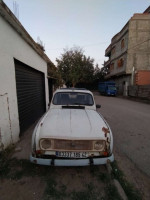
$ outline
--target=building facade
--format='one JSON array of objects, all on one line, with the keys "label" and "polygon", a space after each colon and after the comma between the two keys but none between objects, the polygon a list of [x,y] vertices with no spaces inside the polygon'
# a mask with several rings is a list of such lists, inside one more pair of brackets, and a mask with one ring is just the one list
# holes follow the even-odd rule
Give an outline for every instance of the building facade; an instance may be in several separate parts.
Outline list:
[{"label": "building facade", "polygon": [[137,72],[142,70],[146,71],[150,71],[150,7],[148,7],[144,13],[140,14],[134,14],[124,27],[123,27],[121,31],[114,36],[111,41],[111,43],[105,51],[105,56],[108,57],[108,61],[104,62],[104,66],[107,70],[107,74],[105,78],[108,80],[113,80],[115,81],[118,88],[118,93],[120,94],[127,95],[127,87],[130,85],[134,85],[135,83],[135,76]]},{"label": "building facade", "polygon": [[12,13],[4,3],[0,0],[0,150],[5,148],[12,143],[16,143],[19,139],[19,135],[21,134],[32,124],[47,110],[49,101],[48,87],[47,70],[47,62],[51,62],[49,59],[29,35],[21,24]]}]

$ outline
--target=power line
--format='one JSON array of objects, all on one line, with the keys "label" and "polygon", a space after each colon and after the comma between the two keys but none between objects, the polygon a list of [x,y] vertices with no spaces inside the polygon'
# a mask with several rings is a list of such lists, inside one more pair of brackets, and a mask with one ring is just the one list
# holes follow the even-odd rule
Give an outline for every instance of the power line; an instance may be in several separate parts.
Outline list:
[{"label": "power line", "polygon": [[[95,43],[83,45],[81,45],[82,48],[86,47],[95,46],[102,44],[110,43],[108,42],[98,42],[100,43]],[[61,47],[59,48],[52,49],[46,48],[48,50],[57,50],[64,49],[64,47]]]},{"label": "power line", "polygon": [[[95,46],[102,44],[106,44],[110,42],[100,42],[98,43],[87,44],[85,45],[81,45],[82,48],[86,47]],[[150,40],[150,39],[146,39],[148,40],[143,41],[140,43],[134,46],[129,48],[128,50],[136,47]],[[46,48],[46,50],[60,50],[65,48],[63,47],[58,48],[60,47],[52,49],[49,48]]]},{"label": "power line", "polygon": [[128,50],[132,49],[148,41],[150,41],[150,39],[146,39],[148,40],[143,41],[140,43],[132,47],[128,48]]},{"label": "power line", "polygon": [[96,43],[84,45],[82,45],[82,47],[95,46],[102,44],[110,43],[108,42],[99,42],[101,43]]}]

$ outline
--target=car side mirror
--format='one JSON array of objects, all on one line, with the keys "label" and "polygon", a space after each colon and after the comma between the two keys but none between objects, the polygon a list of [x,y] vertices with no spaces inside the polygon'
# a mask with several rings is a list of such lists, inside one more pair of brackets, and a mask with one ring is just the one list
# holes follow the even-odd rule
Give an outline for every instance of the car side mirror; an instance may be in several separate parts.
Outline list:
[{"label": "car side mirror", "polygon": [[97,104],[96,103],[96,108],[101,108],[101,105]]}]

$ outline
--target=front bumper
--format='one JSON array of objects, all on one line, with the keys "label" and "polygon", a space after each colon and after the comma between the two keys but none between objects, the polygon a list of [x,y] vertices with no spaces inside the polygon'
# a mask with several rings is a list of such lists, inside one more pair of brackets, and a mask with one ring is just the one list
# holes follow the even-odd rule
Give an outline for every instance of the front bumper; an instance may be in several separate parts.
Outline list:
[{"label": "front bumper", "polygon": [[33,163],[41,165],[56,166],[82,166],[95,165],[99,165],[106,164],[108,160],[111,162],[115,161],[114,160],[114,155],[112,154],[111,156],[103,158],[95,158],[79,159],[61,159],[57,158],[53,159],[37,158],[32,156],[31,154],[30,157],[30,161]]}]

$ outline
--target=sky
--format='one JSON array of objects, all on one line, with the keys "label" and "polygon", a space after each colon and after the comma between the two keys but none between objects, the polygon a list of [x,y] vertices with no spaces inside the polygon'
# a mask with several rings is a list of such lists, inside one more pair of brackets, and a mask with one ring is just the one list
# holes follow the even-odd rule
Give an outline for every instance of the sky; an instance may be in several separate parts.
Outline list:
[{"label": "sky", "polygon": [[[75,46],[81,47],[83,50],[85,55],[95,59],[95,64],[98,64],[101,68],[103,64],[108,58],[104,56],[105,54],[105,50],[111,42],[111,38],[120,31],[123,27],[133,15],[135,13],[143,13],[150,4],[150,0],[3,0],[13,13],[15,12],[21,23],[33,39],[37,42],[38,36],[45,46],[45,52],[54,64],[57,64],[56,58],[60,58],[64,48],[71,48]],[[13,2],[16,2],[16,8],[18,8],[18,14],[13,7]]]}]

